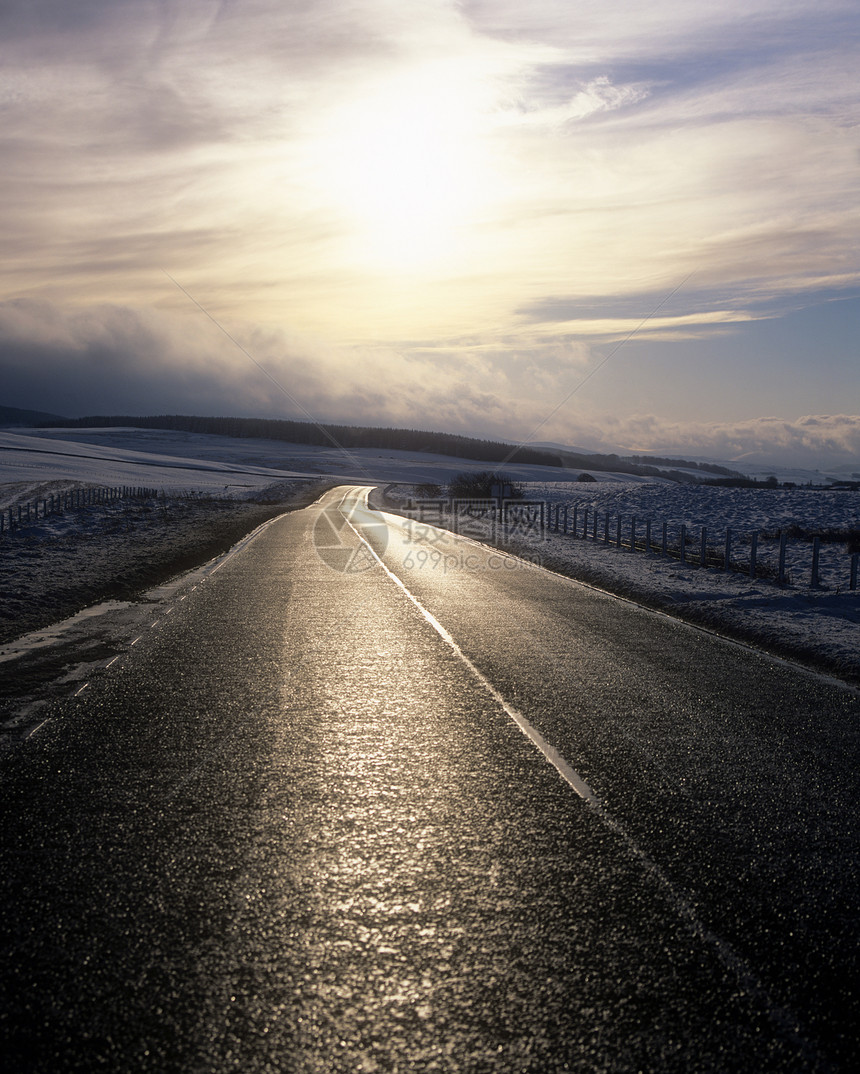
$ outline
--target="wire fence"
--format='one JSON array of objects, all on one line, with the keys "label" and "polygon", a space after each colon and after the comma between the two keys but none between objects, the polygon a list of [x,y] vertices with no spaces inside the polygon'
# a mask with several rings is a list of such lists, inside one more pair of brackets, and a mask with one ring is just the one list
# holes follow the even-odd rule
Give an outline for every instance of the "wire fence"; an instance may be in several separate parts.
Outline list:
[{"label": "wire fence", "polygon": [[67,490],[5,508],[0,513],[0,533],[9,532],[30,525],[54,515],[63,515],[67,512],[129,499],[149,499],[158,496],[158,489],[136,486],[119,486],[113,487],[91,486],[87,487]]},{"label": "wire fence", "polygon": [[436,524],[465,536],[480,540],[513,539],[538,546],[548,532],[631,553],[638,553],[691,567],[743,573],[754,579],[768,579],[782,586],[807,584],[812,588],[857,589],[859,552],[854,550],[860,537],[858,529],[847,530],[840,539],[847,552],[839,552],[835,541],[812,534],[804,541],[788,530],[764,533],[703,526],[697,527],[600,511],[594,508],[538,500],[462,499],[412,500],[407,512],[419,523]]},{"label": "wire fence", "polygon": [[[811,588],[822,586],[822,538],[815,534],[807,541],[790,540],[789,532],[779,530],[771,542],[770,555],[763,557],[759,532],[740,533],[729,528],[709,531],[708,526],[697,527],[697,532],[686,525],[622,516],[587,508],[562,504],[548,505],[547,528],[551,531],[633,552],[638,552],[670,559],[689,566],[747,573],[752,579],[763,578],[774,580],[780,585],[792,584],[791,573],[805,575]],[[846,556],[847,588],[857,590],[859,552],[849,552]],[[798,549],[801,545],[808,550],[803,571],[798,562]],[[788,555],[790,546],[792,550],[791,563]]]}]

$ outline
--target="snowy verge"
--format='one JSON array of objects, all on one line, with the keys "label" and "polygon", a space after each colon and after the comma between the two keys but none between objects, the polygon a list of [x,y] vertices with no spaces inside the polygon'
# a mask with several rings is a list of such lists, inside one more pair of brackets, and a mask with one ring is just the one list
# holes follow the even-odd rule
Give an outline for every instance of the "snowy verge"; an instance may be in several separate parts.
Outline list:
[{"label": "snowy verge", "polygon": [[220,554],[261,523],[288,509],[303,506],[319,495],[320,485],[304,482],[278,486],[277,495],[262,495],[255,501],[201,497],[160,497],[146,501],[125,501],[67,512],[0,536],[0,644],[68,617],[89,606],[107,600],[133,601],[141,592]]},{"label": "snowy verge", "polygon": [[[703,569],[655,554],[635,553],[599,541],[547,531],[516,539],[502,526],[493,527],[479,519],[467,519],[467,536],[507,550],[537,565],[658,610],[838,678],[853,686],[860,686],[860,591],[841,588],[784,587],[765,579],[751,579],[748,575],[709,568]],[[371,507],[408,516],[409,488],[389,488],[370,497]],[[707,496],[707,490],[701,490],[697,496]]]},{"label": "snowy verge", "polygon": [[156,511],[147,513],[141,504],[120,504],[66,513],[4,536],[0,546],[0,756],[14,749],[56,714],[52,704],[86,688],[90,679],[104,672],[169,612],[178,595],[201,582],[269,520],[316,500],[324,486],[301,481],[291,492],[280,485],[276,501],[267,492],[259,503],[190,498],[158,498]]}]

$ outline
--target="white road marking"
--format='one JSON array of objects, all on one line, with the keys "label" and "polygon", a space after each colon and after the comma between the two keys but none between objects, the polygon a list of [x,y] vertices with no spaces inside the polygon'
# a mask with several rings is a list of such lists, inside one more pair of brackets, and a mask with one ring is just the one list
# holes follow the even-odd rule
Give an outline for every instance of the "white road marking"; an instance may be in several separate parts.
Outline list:
[{"label": "white road marking", "polygon": [[462,650],[449,632],[390,569],[346,516],[344,516],[347,523],[385,573],[403,592],[425,619],[442,638],[523,733],[539,750],[577,794],[592,806],[602,811],[602,804],[587,783],[529,722],[526,718],[508,703],[503,696]]},{"label": "white road marking", "polygon": [[794,672],[860,697],[860,689],[833,675],[802,664],[788,657],[779,656],[752,643],[721,633],[718,629],[679,618],[677,614],[643,604],[634,598],[621,595],[598,585],[545,567],[541,564],[529,561],[494,545],[485,543],[452,530],[417,521],[407,516],[374,509],[365,503],[367,508],[385,519],[386,524],[404,532],[411,541],[416,537],[409,526],[419,526],[425,530],[432,530],[438,538],[448,538],[470,544],[482,551],[517,561],[523,569],[533,570],[547,573],[557,580],[572,586],[586,589],[606,597],[635,607],[644,614],[668,621],[680,629],[701,633],[724,644],[765,658],[775,664],[789,668]]},{"label": "white road marking", "polygon": [[698,917],[691,903],[675,886],[657,862],[643,849],[621,823],[611,816],[605,805],[584,780],[554,747],[549,744],[521,713],[510,705],[493,685],[461,649],[450,633],[390,569],[344,513],[345,520],[376,562],[471,672],[478,681],[567,783],[599,818],[603,824],[619,837],[653,880],[662,888],[670,903],[693,935],[715,951],[722,965],[732,972],[746,992],[762,1004],[770,1020],[795,1041],[802,1052],[820,1062],[822,1058],[799,1029],[800,1020],[792,1011],[782,1006],[773,999],[752,968],[730,944],[708,928]]}]

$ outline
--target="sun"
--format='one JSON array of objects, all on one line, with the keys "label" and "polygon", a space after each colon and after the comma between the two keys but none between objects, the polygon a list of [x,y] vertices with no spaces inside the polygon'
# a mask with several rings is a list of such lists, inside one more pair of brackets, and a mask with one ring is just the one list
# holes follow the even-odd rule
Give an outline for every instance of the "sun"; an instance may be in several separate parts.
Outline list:
[{"label": "sun", "polygon": [[351,223],[359,257],[385,268],[421,268],[455,254],[467,230],[480,213],[486,168],[481,156],[481,139],[474,105],[459,79],[446,78],[443,69],[402,74],[342,107],[326,144],[325,182],[340,211]]}]

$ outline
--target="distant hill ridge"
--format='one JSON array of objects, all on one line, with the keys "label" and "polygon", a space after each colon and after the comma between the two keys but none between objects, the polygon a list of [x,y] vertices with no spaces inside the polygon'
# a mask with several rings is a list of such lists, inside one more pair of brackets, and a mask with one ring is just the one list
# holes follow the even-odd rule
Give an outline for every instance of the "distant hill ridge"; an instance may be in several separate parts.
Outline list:
[{"label": "distant hill ridge", "polygon": [[32,424],[65,428],[134,427],[209,434],[241,438],[258,438],[327,447],[336,445],[347,449],[370,448],[430,453],[486,462],[530,464],[561,468],[618,472],[641,476],[658,476],[682,482],[692,482],[697,479],[687,471],[699,471],[703,474],[731,477],[742,477],[738,472],[717,465],[676,459],[651,459],[643,456],[629,457],[533,448],[445,433],[410,429],[322,424],[281,419],[176,415],[145,416],[91,416],[75,419],[67,419],[49,415],[46,419]]},{"label": "distant hill ridge", "polygon": [[15,427],[37,427],[57,423],[64,423],[69,420],[58,415],[34,410],[22,409],[12,407],[0,406],[0,425]]}]

